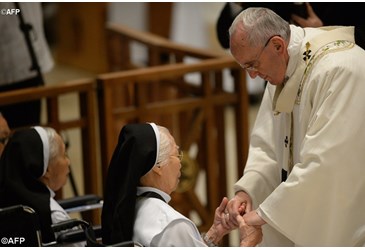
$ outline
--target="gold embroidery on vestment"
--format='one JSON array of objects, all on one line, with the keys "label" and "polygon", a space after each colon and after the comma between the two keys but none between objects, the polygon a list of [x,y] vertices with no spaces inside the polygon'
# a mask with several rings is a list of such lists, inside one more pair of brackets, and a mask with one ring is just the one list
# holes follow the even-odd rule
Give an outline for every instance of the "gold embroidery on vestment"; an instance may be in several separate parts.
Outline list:
[{"label": "gold embroidery on vestment", "polygon": [[302,54],[307,54],[308,52],[309,58],[310,58],[306,63],[307,65],[304,71],[304,75],[299,86],[296,99],[295,104],[299,105],[301,100],[302,89],[305,82],[309,74],[312,69],[314,64],[321,58],[329,53],[331,53],[352,48],[355,44],[349,41],[343,40],[337,40],[328,44],[327,44],[320,49],[312,56],[309,55],[311,51],[309,50],[310,46],[309,42],[306,43],[306,50],[307,51]]}]

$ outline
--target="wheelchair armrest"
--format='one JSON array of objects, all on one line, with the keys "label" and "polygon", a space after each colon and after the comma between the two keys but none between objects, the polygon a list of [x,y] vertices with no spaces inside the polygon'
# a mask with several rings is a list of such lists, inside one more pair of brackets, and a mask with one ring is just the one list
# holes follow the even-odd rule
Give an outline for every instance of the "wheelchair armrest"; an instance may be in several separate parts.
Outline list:
[{"label": "wheelchair armrest", "polygon": [[[57,238],[57,243],[60,244],[66,244],[71,243],[84,241],[86,240],[85,233],[84,229],[79,229],[75,230],[72,230],[60,233]],[[98,226],[93,226],[92,228],[97,238],[101,238],[101,225],[96,225]]]},{"label": "wheelchair armrest", "polygon": [[63,221],[51,225],[52,230],[56,233],[57,232],[62,232],[60,231],[71,229],[80,226],[83,228],[85,228],[89,226],[89,223],[83,220],[79,219],[71,219]]},{"label": "wheelchair armrest", "polygon": [[102,198],[96,195],[92,194],[87,194],[89,195],[78,196],[76,197],[59,200],[57,201],[61,206],[67,213],[76,212],[80,212],[102,207]]},{"label": "wheelchair armrest", "polygon": [[65,209],[68,209],[74,207],[80,206],[93,204],[98,203],[102,200],[99,196],[92,194],[87,194],[89,195],[85,195],[59,200],[56,201]]}]

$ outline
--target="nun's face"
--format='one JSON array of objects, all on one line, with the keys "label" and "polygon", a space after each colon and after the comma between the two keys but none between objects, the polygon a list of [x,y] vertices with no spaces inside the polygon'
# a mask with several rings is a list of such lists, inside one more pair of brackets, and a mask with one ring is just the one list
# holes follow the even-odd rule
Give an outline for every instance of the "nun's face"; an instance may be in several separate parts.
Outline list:
[{"label": "nun's face", "polygon": [[181,164],[179,155],[178,146],[175,145],[169,158],[167,164],[161,167],[163,184],[163,191],[169,194],[170,194],[174,191],[175,191],[178,185],[181,174],[180,170],[181,168]]},{"label": "nun's face", "polygon": [[70,161],[67,155],[65,150],[65,146],[62,139],[58,134],[56,138],[58,144],[60,148],[60,152],[55,158],[51,159],[49,165],[47,169],[47,173],[49,182],[48,184],[49,188],[55,191],[59,190],[62,186],[64,186],[67,180],[67,177],[69,173],[69,169]]}]

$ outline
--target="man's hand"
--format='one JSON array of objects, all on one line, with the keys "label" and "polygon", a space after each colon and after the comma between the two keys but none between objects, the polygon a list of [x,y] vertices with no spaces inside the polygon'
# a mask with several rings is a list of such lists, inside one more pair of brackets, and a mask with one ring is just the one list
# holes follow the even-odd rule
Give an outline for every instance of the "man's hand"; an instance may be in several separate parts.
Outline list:
[{"label": "man's hand", "polygon": [[246,213],[243,217],[243,218],[248,225],[253,226],[261,226],[267,223],[258,215],[256,211],[252,211],[248,213]]},{"label": "man's hand", "polygon": [[235,197],[234,197],[228,202],[227,206],[227,210],[229,214],[229,218],[228,225],[231,227],[238,227],[239,224],[236,218],[239,215],[243,215],[246,213],[250,212],[252,209],[252,203],[251,199],[248,194],[242,191],[240,191],[236,193]]}]

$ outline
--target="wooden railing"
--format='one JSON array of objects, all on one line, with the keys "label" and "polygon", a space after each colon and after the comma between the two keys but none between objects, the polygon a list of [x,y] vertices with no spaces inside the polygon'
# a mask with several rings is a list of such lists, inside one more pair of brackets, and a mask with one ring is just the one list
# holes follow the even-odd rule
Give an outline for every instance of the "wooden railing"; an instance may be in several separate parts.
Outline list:
[{"label": "wooden railing", "polygon": [[[97,116],[95,97],[95,80],[79,80],[53,86],[46,86],[29,88],[0,93],[0,106],[34,100],[45,100],[46,106],[46,122],[40,125],[53,127],[59,132],[74,129],[80,129],[81,133],[82,164],[84,184],[84,192],[88,193],[101,195],[101,179],[98,175],[100,168],[97,156],[99,152],[97,147],[98,137],[96,126],[96,114]],[[77,95],[78,101],[78,105],[74,108],[79,110],[79,114],[76,118],[72,118],[68,120],[61,120],[60,115],[61,97],[71,94]],[[99,214],[95,212],[92,215],[91,221],[100,221]]]},{"label": "wooden railing", "polygon": [[[151,33],[139,31],[120,24],[108,23],[107,26],[107,32],[109,67],[110,71],[128,70],[143,67],[157,66],[157,65],[181,63],[188,59],[205,59],[221,57],[225,54],[214,52],[215,51],[200,49],[175,43],[169,40]],[[143,56],[143,63],[133,62],[132,53],[135,52],[132,48],[133,44],[135,46],[139,46],[140,52],[144,50],[147,54]]]}]

